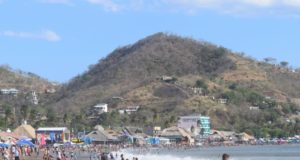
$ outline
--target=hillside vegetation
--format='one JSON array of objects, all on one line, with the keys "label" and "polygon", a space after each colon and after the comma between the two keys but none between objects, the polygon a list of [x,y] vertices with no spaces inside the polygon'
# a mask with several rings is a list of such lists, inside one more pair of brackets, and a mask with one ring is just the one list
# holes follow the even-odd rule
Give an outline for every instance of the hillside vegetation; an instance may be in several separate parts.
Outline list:
[{"label": "hillside vegetation", "polygon": [[30,72],[24,72],[20,70],[14,70],[12,69],[8,66],[0,66],[0,88],[15,88],[22,91],[29,91],[34,90],[38,92],[43,92],[46,90],[44,89],[50,88],[54,85],[53,84],[47,80],[42,78],[35,74]]},{"label": "hillside vegetation", "polygon": [[[13,128],[21,124],[24,119],[30,120],[32,123],[40,119],[36,119],[40,113],[44,112],[43,107],[45,103],[49,101],[51,96],[44,92],[48,89],[59,89],[60,86],[55,84],[32,73],[19,70],[14,70],[8,66],[0,66],[0,89],[17,89],[19,93],[15,94],[6,94],[0,93],[0,129],[4,129],[9,127]],[[33,99],[32,92],[33,90],[36,94],[38,99],[39,104],[34,104],[32,100]]]},{"label": "hillside vegetation", "polygon": [[[281,137],[300,133],[299,107],[300,97],[300,73],[288,68],[286,62],[281,65],[271,63],[269,59],[263,62],[246,57],[242,54],[234,53],[228,49],[209,43],[162,33],[157,33],[139,41],[134,44],[119,48],[115,50],[105,58],[101,59],[97,64],[91,66],[88,71],[74,78],[68,83],[63,85],[58,93],[49,97],[43,108],[48,118],[46,124],[51,125],[60,124],[77,130],[88,129],[99,123],[105,126],[136,125],[141,127],[158,125],[164,127],[175,125],[179,116],[197,113],[210,116],[212,121],[212,127],[216,129],[229,130],[240,132],[247,132],[258,137],[264,136]],[[107,103],[110,112],[95,116],[91,108],[98,103]],[[137,113],[120,115],[118,110],[129,106],[141,106]]]}]

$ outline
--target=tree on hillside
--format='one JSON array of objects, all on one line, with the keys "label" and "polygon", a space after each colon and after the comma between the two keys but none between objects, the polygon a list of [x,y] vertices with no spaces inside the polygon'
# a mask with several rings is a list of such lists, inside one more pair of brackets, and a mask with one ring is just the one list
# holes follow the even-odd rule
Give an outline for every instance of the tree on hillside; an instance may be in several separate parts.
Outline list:
[{"label": "tree on hillside", "polygon": [[289,63],[287,61],[283,61],[279,63],[281,64],[280,65],[283,67],[287,67]]},{"label": "tree on hillside", "polygon": [[68,113],[65,113],[63,117],[63,121],[65,125],[67,125],[71,123],[71,118]]},{"label": "tree on hillside", "polygon": [[56,118],[56,114],[52,108],[48,108],[50,109],[47,109],[47,116],[46,114],[47,118],[47,122],[50,123],[54,123],[57,119]]},{"label": "tree on hillside", "polygon": [[202,88],[204,94],[208,94],[209,90],[208,92],[208,86],[204,80],[197,80],[195,84],[195,87],[200,88]]},{"label": "tree on hillside", "polygon": [[36,116],[37,118],[38,111],[34,108],[32,109],[31,109],[29,114],[30,116],[29,115],[30,119],[31,120],[35,120]]},{"label": "tree on hillside", "polygon": [[22,105],[20,110],[22,118],[25,120],[28,118],[29,111],[29,107],[26,105]]},{"label": "tree on hillside", "polygon": [[5,129],[7,129],[8,120],[12,117],[13,114],[10,106],[6,106],[4,107],[5,109]]}]

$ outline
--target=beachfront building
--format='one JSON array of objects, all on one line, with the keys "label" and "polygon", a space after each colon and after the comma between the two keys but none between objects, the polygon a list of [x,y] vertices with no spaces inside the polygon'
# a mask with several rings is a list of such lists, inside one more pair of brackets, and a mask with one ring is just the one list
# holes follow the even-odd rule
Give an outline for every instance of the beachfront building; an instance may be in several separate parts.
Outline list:
[{"label": "beachfront building", "polygon": [[196,136],[194,137],[203,138],[208,138],[208,135],[209,137],[211,131],[210,122],[210,117],[198,115],[192,115],[190,116],[182,116],[178,122],[178,127],[183,128],[188,131],[194,134]]},{"label": "beachfront building", "polygon": [[191,133],[184,129],[176,126],[172,126],[174,127],[167,128],[163,130],[159,137],[162,137],[168,139],[170,143],[181,144],[186,144],[191,145],[195,143],[195,141]]},{"label": "beachfront building", "polygon": [[129,143],[137,145],[142,145],[146,144],[145,138],[150,136],[148,135],[144,132],[143,128],[128,126],[125,127],[123,127],[121,133],[120,139],[122,142]]},{"label": "beachfront building", "polygon": [[61,143],[70,142],[70,130],[69,130],[65,127],[49,127],[45,128],[38,128],[36,131],[36,138],[39,144],[46,145],[46,144]]},{"label": "beachfront building", "polygon": [[102,126],[98,125],[94,128],[94,131],[90,132],[85,138],[85,139],[89,139],[90,140],[92,144],[114,144],[119,143],[119,142],[118,138],[110,134],[105,130],[104,129]]},{"label": "beachfront building", "polygon": [[15,134],[23,138],[26,138],[35,139],[36,137],[35,129],[32,126],[25,123],[24,124],[16,128],[14,131]]}]

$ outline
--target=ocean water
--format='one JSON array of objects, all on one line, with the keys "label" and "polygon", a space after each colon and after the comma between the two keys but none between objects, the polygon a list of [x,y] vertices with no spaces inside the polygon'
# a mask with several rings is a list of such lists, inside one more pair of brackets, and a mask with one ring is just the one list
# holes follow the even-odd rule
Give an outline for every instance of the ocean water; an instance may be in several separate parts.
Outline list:
[{"label": "ocean water", "polygon": [[226,153],[230,155],[232,160],[300,160],[300,145],[274,145],[272,146],[247,146],[225,147],[220,147],[202,148],[183,150],[185,149],[171,149],[173,150],[165,149],[151,149],[147,151],[143,150],[135,149],[123,151],[125,158],[132,159],[133,157],[137,157],[141,160],[220,160],[223,153]]}]

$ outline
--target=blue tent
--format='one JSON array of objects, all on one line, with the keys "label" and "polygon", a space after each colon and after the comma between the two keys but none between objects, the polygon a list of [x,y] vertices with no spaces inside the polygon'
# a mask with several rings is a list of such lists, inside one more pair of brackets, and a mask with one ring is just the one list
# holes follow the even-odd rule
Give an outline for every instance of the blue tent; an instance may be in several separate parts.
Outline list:
[{"label": "blue tent", "polygon": [[10,146],[8,144],[0,143],[0,148],[6,148]]},{"label": "blue tent", "polygon": [[19,146],[23,146],[27,145],[31,147],[35,146],[34,145],[33,143],[27,140],[23,139],[20,140],[16,142],[18,143],[15,143]]},{"label": "blue tent", "polygon": [[84,144],[92,144],[92,139],[90,137],[86,136],[85,136],[84,140],[83,138]]},{"label": "blue tent", "polygon": [[152,138],[147,138],[146,141],[152,145],[158,145],[160,143],[160,139],[157,137],[150,137]]}]

